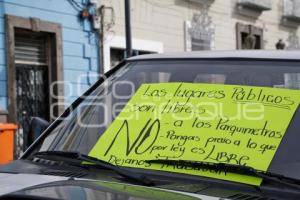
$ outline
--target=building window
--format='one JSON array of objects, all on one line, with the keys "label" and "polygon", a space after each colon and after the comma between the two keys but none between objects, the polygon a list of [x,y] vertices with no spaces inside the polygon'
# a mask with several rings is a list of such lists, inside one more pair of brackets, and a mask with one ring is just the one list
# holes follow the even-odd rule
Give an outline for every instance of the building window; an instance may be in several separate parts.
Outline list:
[{"label": "building window", "polygon": [[300,1],[298,0],[283,0],[282,13],[283,11],[282,20],[282,24],[288,26],[288,27],[292,27],[296,29],[297,29],[300,23]]},{"label": "building window", "polygon": [[6,15],[6,26],[7,62],[8,68],[7,72],[8,78],[8,121],[18,124],[18,129],[16,139],[16,156],[19,156],[28,146],[30,141],[29,126],[31,117],[40,117],[51,121],[50,113],[56,116],[64,110],[63,106],[57,106],[50,111],[50,105],[62,105],[62,98],[57,98],[63,95],[63,85],[58,85],[51,91],[56,97],[50,96],[50,85],[57,81],[61,82],[63,80],[62,65],[62,29],[61,25],[49,22],[42,21],[38,19],[17,17]]},{"label": "building window", "polygon": [[[49,84],[50,52],[50,44],[49,35],[44,33],[29,31],[25,29],[15,29],[15,42],[14,48],[15,56],[14,60],[15,70],[16,94],[16,108],[18,112],[16,115],[20,134],[28,134],[30,129],[30,123],[31,117],[40,117],[50,122],[50,100],[49,91],[50,87]],[[33,141],[30,136],[30,141]]]},{"label": "building window", "polygon": [[[125,37],[121,36],[108,36],[106,42],[104,42],[104,56],[103,60],[104,64],[104,71],[106,72],[125,58],[125,52],[126,46]],[[163,53],[163,43],[158,41],[146,40],[133,38],[132,41],[133,53],[134,57],[135,55],[139,55],[153,53]]]},{"label": "building window", "polygon": [[[117,48],[111,48],[110,51],[110,66],[111,68],[115,66],[123,60],[125,59],[126,51],[125,49]],[[140,55],[156,53],[156,52],[147,51],[139,50],[133,50],[133,56],[137,56]]]},{"label": "building window", "polygon": [[237,49],[263,49],[263,29],[256,27],[252,25],[246,25],[239,23],[237,23],[236,28],[237,47]]}]

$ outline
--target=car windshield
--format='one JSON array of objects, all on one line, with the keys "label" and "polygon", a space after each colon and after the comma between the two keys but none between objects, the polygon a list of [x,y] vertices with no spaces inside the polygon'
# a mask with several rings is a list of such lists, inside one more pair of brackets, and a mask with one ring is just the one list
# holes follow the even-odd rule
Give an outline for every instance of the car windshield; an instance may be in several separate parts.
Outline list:
[{"label": "car windshield", "polygon": [[[76,151],[87,155],[95,145],[99,139],[119,114],[141,85],[147,83],[176,83],[180,82],[185,83],[203,83],[233,85],[257,86],[273,88],[283,88],[295,90],[300,90],[300,71],[299,62],[294,61],[282,62],[284,61],[230,60],[167,60],[163,61],[143,61],[131,62],[123,66],[119,70],[109,77],[98,87],[75,109],[47,136],[39,147],[38,151]],[[300,180],[300,175],[295,164],[300,164],[299,148],[300,135],[298,134],[300,126],[300,112],[298,107],[295,115],[269,168],[269,170],[292,177],[297,176]]]}]

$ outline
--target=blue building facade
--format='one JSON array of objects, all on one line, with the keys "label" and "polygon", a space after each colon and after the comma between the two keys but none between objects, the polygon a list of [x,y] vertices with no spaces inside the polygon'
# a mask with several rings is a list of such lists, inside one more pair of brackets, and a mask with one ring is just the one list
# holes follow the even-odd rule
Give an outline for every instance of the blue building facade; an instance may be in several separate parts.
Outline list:
[{"label": "blue building facade", "polygon": [[[46,88],[50,91],[46,100],[50,99],[48,109],[50,109],[50,104],[55,103],[60,104],[60,107],[65,107],[89,87],[96,79],[96,75],[100,73],[99,50],[99,41],[97,32],[93,28],[91,17],[96,10],[96,6],[87,0],[0,0],[0,122],[13,122],[18,123],[18,112],[20,112],[19,106],[24,106],[24,102],[20,101],[22,95],[26,94],[18,77],[19,69],[23,74],[22,66],[34,68],[37,66],[48,65],[48,71],[45,79],[40,78],[48,84]],[[83,10],[87,10],[90,16],[86,18],[81,18],[80,14]],[[30,81],[33,72],[29,70],[24,76]],[[35,104],[38,100],[27,99],[27,103]],[[57,90],[53,96],[52,91],[53,87]],[[49,41],[49,46],[46,42],[40,43],[45,40]],[[32,60],[27,55],[33,55]],[[30,45],[30,41],[36,42]],[[53,111],[47,111],[48,115]],[[48,51],[51,45],[52,50]],[[60,97],[52,97],[56,95]]]}]

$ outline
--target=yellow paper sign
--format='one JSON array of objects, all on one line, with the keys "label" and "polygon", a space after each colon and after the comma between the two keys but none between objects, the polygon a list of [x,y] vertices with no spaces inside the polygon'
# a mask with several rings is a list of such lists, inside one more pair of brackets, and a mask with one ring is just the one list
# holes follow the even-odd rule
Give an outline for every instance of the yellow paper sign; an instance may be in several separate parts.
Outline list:
[{"label": "yellow paper sign", "polygon": [[114,165],[181,173],[215,178],[260,186],[261,179],[227,172],[220,170],[212,170],[175,165],[157,164],[148,164],[145,160],[157,159],[180,160],[188,160],[215,163],[224,163],[249,166],[259,170],[266,171],[270,164],[292,118],[299,104],[300,92],[293,90],[244,86],[184,83],[162,83],[158,84],[145,84],[141,86],[119,115],[94,146],[89,155],[109,162]]}]

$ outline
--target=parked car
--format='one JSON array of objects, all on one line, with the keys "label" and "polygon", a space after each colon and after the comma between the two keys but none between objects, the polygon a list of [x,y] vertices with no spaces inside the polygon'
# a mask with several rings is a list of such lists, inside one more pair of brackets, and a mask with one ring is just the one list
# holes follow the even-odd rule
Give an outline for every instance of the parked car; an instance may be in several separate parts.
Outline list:
[{"label": "parked car", "polygon": [[[108,72],[80,97],[57,119],[53,122],[19,159],[9,164],[0,166],[0,199],[230,199],[234,200],[259,199],[300,199],[300,133],[300,110],[298,106],[268,169],[264,172],[242,165],[230,165],[199,162],[182,164],[201,164],[201,167],[212,170],[227,170],[233,173],[260,178],[262,182],[256,185],[210,177],[160,170],[119,166],[116,162],[110,162],[93,157],[90,153],[127,104],[133,97],[142,84],[163,83],[202,83],[209,84],[249,86],[267,88],[281,88],[285,90],[300,92],[300,51],[205,51],[199,52],[145,55],[130,58],[121,63]],[[272,117],[284,121],[281,115]],[[173,160],[166,159],[166,163],[172,165]],[[34,128],[42,129],[36,122]],[[188,133],[182,136],[186,142]]]}]

